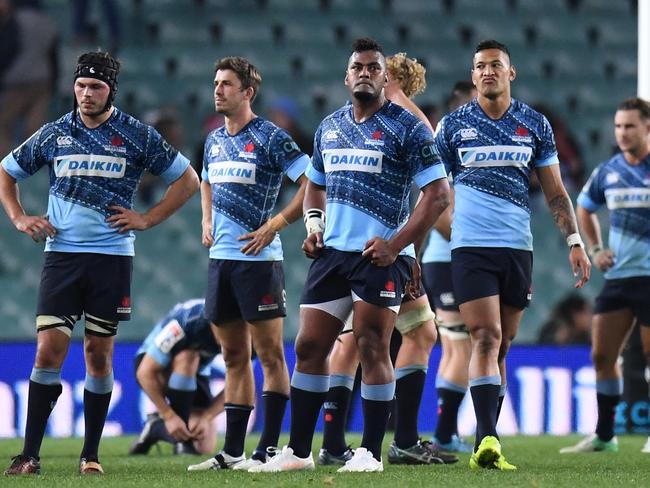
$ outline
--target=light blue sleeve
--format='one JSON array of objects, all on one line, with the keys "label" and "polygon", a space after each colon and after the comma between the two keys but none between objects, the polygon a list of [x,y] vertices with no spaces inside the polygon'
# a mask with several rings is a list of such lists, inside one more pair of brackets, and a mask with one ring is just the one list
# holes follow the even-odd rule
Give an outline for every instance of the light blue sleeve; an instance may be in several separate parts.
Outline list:
[{"label": "light blue sleeve", "polygon": [[179,152],[176,156],[171,165],[163,172],[160,175],[167,185],[171,184],[179,178],[180,178],[190,164],[190,161],[183,155]]},{"label": "light blue sleeve", "polygon": [[2,166],[7,173],[16,180],[21,180],[26,178],[30,176],[30,174],[23,170],[19,165],[11,152],[1,162]]},{"label": "light blue sleeve", "polygon": [[305,172],[310,162],[310,158],[306,155],[302,154],[291,163],[286,172],[287,176],[293,181],[297,181]]},{"label": "light blue sleeve", "polygon": [[318,185],[322,186],[326,186],[326,178],[325,174],[319,171],[313,166],[313,162],[310,162],[307,167],[305,174],[311,181]]}]

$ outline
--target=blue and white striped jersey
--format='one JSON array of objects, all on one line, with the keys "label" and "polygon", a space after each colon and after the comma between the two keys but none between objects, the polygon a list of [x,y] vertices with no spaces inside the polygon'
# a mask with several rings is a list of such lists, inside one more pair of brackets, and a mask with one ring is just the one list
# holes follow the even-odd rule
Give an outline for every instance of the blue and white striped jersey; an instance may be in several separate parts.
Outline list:
[{"label": "blue and white striped jersey", "polygon": [[[354,120],[351,103],[347,104],[323,120],[315,135],[314,154],[306,173],[309,179],[319,185],[327,187],[326,226],[324,234],[324,246],[343,251],[363,251],[366,241],[376,236],[389,240],[405,224],[409,216],[409,199],[411,186],[414,181],[420,189],[435,180],[446,177],[445,170],[434,147],[430,130],[411,112],[388,101],[382,108],[366,121],[358,123]],[[413,246],[409,245],[401,253],[414,256]]]},{"label": "blue and white striped jersey", "polygon": [[605,278],[610,279],[626,278],[636,276],[650,276],[650,157],[647,157],[637,165],[629,164],[621,153],[601,164],[593,171],[578,198],[578,204],[591,212],[597,211],[604,203],[610,212],[609,247],[615,254],[615,264],[605,274]]},{"label": "blue and white striped jersey", "polygon": [[189,160],[167,143],[153,128],[116,109],[108,120],[95,129],[86,128],[77,115],[75,135],[71,135],[72,112],[51,123],[46,124],[20,146],[2,160],[3,168],[17,181],[35,174],[43,165],[49,168],[50,186],[47,217],[58,233],[46,242],[45,251],[95,253],[117,255],[133,255],[135,235],[131,232],[120,234],[104,220],[110,215],[109,206],[114,205],[132,208],[135,190],[145,170],[162,177],[168,185],[180,177],[189,165]]},{"label": "blue and white striped jersey", "polygon": [[535,168],[559,164],[553,133],[548,120],[542,115],[523,103],[513,99],[507,112],[498,120],[489,119],[475,99],[442,119],[435,137],[436,147],[454,180],[455,204],[452,226],[452,248],[465,247],[505,247],[532,251],[532,236],[530,230],[529,185],[531,171]]},{"label": "blue and white striped jersey", "polygon": [[205,142],[202,179],[210,183],[212,194],[212,218],[214,243],[210,250],[210,258],[255,261],[275,261],[283,259],[281,242],[278,236],[256,256],[243,254],[240,249],[246,242],[237,240],[239,236],[257,229],[270,218],[278,196],[284,174],[296,182],[304,172],[309,160],[301,151],[286,131],[257,116],[235,135],[230,135],[224,126],[212,131]]}]

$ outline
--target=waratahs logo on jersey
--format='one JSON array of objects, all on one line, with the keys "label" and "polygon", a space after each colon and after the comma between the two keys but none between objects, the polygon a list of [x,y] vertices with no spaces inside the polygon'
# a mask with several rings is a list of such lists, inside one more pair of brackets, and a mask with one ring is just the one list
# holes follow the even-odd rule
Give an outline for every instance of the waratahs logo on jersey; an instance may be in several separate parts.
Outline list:
[{"label": "waratahs logo on jersey", "polygon": [[94,155],[74,155],[60,156],[55,158],[54,169],[56,177],[84,176],[88,176],[110,178],[120,178],[124,177],[126,166],[126,159],[121,157]]},{"label": "waratahs logo on jersey", "polygon": [[255,184],[256,178],[256,165],[253,163],[230,161],[223,161],[225,162],[211,163],[208,167],[208,175],[210,184],[230,183],[251,184]]},{"label": "waratahs logo on jersey", "polygon": [[532,148],[524,146],[510,146],[506,145],[500,146],[484,146],[463,148],[459,148],[458,153],[462,166],[467,167],[526,167],[530,161],[532,156]]},{"label": "waratahs logo on jersey", "polygon": [[323,156],[324,166],[326,173],[338,171],[356,171],[372,173],[381,173],[382,169],[383,153],[379,151],[359,149],[347,149],[331,149],[323,151]]},{"label": "waratahs logo on jersey", "polygon": [[238,155],[242,158],[252,159],[256,159],[257,157],[255,150],[256,148],[253,142],[249,141],[244,147],[243,151],[240,151]]}]

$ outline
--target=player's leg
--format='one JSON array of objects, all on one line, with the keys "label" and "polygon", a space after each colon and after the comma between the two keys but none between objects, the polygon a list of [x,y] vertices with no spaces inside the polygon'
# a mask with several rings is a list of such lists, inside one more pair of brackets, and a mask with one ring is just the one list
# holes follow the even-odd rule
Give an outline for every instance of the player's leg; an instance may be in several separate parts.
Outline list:
[{"label": "player's leg", "polygon": [[37,347],[34,365],[30,376],[28,398],[27,414],[23,452],[14,458],[11,466],[4,473],[8,475],[38,473],[40,469],[39,458],[40,449],[49,416],[62,390],[61,381],[61,367],[66,356],[73,328],[82,311],[82,305],[78,285],[80,272],[70,254],[62,253],[46,253],[39,290],[36,321],[37,335]]},{"label": "player's leg", "polygon": [[264,404],[264,420],[262,434],[252,457],[258,461],[265,462],[267,455],[267,448],[277,446],[287,402],[289,398],[289,377],[284,355],[283,342],[283,319],[279,317],[274,319],[253,321],[249,328],[252,335],[253,345],[263,369],[264,377],[262,400]]},{"label": "player's leg", "polygon": [[[638,315],[638,319],[640,328],[640,332],[643,351],[647,363],[650,367],[650,310],[647,310],[648,306],[645,306],[645,313]],[[646,453],[650,453],[650,435],[642,449],[642,452]]]},{"label": "player's leg", "polygon": [[324,404],[324,419],[323,442],[317,462],[322,465],[342,465],[352,457],[352,452],[345,440],[345,430],[349,407],[352,397],[354,381],[359,364],[359,360],[356,342],[352,333],[352,314],[346,321],[343,333],[338,337],[329,358],[330,386]]},{"label": "player's leg", "polygon": [[502,339],[498,359],[501,382],[497,407],[497,422],[500,415],[501,408],[507,391],[506,358],[509,349],[512,342],[515,337],[519,327],[520,322],[523,316],[523,309],[501,303],[501,317]]},{"label": "player's leg", "polygon": [[437,309],[436,314],[439,324],[438,330],[442,347],[442,355],[436,378],[436,389],[438,397],[438,418],[433,443],[443,450],[465,452],[471,449],[459,438],[457,428],[459,408],[467,391],[468,377],[468,367],[471,354],[471,345],[469,335],[458,311],[453,311]]}]

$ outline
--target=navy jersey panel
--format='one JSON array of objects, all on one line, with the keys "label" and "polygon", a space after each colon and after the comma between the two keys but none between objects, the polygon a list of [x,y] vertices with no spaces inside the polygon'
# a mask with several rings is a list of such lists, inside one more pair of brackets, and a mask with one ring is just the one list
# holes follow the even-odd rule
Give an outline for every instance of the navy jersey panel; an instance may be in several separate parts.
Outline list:
[{"label": "navy jersey panel", "polygon": [[148,353],[163,367],[168,366],[175,355],[184,350],[194,350],[199,351],[201,357],[199,371],[213,360],[215,356],[221,352],[220,347],[213,335],[210,323],[204,316],[204,299],[192,299],[177,304],[164,318],[157,323],[148,335],[136,354]]},{"label": "navy jersey panel", "polygon": [[189,161],[161,137],[153,128],[114,108],[109,119],[97,128],[89,129],[77,118],[74,136],[71,131],[73,113],[69,113],[54,122],[47,124],[1,161],[4,168],[16,181],[32,175],[46,165],[51,179],[48,204],[48,218],[57,231],[56,237],[47,239],[45,251],[76,252],[90,252],[107,254],[134,255],[134,232],[118,234],[117,229],[111,228],[105,220],[112,212],[107,208],[113,204],[132,209],[135,192],[145,170],[160,176],[169,184],[178,179],[189,165]]},{"label": "navy jersey panel", "polygon": [[553,134],[548,119],[525,104],[513,99],[509,108],[500,119],[494,120],[488,117],[475,99],[443,118],[436,131],[435,141],[436,147],[448,170],[453,176],[455,191],[454,219],[452,223],[452,248],[465,247],[507,247],[532,251],[532,236],[530,230],[529,186],[531,171],[535,168],[559,163]]},{"label": "navy jersey panel", "polygon": [[[415,182],[420,188],[447,175],[434,147],[431,133],[421,121],[410,112],[388,101],[384,106],[365,122],[358,123],[354,120],[351,103],[346,105],[323,120],[316,132],[314,154],[306,174],[314,183],[326,187],[326,226],[324,234],[324,245],[341,251],[362,251],[366,242],[375,235],[388,240],[405,224],[409,216],[409,201],[411,185]],[[409,246],[402,252],[413,256],[413,247]]]},{"label": "navy jersey panel", "polygon": [[282,249],[279,236],[257,256],[243,254],[240,250],[245,243],[236,239],[241,235],[256,230],[269,219],[275,206],[284,174],[296,182],[303,173],[308,163],[308,157],[303,154],[287,132],[257,116],[235,135],[230,135],[224,126],[215,130],[209,134],[205,143],[202,179],[210,183],[212,196],[213,245],[210,250],[210,258],[255,261],[271,261],[282,260]]},{"label": "navy jersey panel", "polygon": [[610,213],[609,248],[615,253],[615,264],[604,274],[607,279],[617,279],[638,276],[650,276],[650,157],[647,157],[637,165],[632,165],[627,162],[623,155],[619,153],[596,168],[590,177],[578,198],[578,203],[588,211],[595,212],[604,204]]}]

